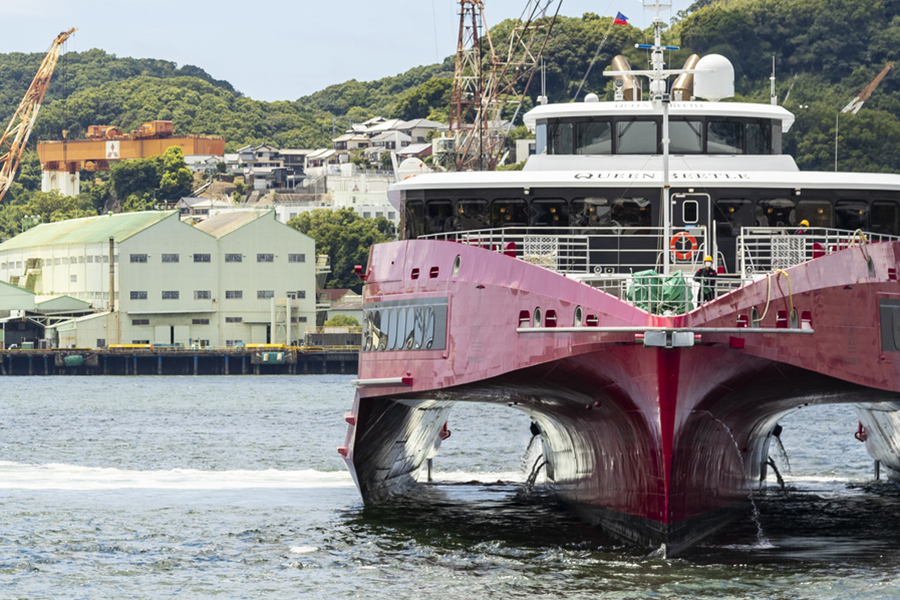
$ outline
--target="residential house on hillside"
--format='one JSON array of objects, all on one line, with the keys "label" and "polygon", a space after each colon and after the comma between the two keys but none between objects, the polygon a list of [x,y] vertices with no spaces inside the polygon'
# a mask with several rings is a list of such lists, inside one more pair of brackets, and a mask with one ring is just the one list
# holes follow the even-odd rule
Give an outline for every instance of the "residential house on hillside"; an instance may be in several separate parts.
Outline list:
[{"label": "residential house on hillside", "polygon": [[347,133],[333,140],[333,148],[337,151],[347,151],[360,149],[368,147],[369,143],[369,137],[363,134],[353,133]]},{"label": "residential house on hillside", "polygon": [[410,157],[414,157],[422,159],[432,155],[433,149],[432,143],[428,142],[429,143],[412,144],[397,152],[398,159],[402,160]]},{"label": "residential house on hillside", "polygon": [[372,162],[379,162],[383,152],[402,150],[413,144],[423,145],[410,154],[422,158],[430,155],[431,151],[424,147],[432,132],[448,128],[444,125],[427,119],[417,119],[406,121],[399,119],[386,119],[382,117],[376,117],[360,124],[353,124],[349,130],[332,141],[335,151],[342,155],[339,160],[346,163],[350,151],[363,149],[365,158]]},{"label": "residential house on hillside", "polygon": [[245,169],[252,168],[266,167],[275,168],[284,166],[283,161],[280,156],[280,151],[278,148],[268,144],[263,144],[256,146],[250,145],[240,149],[239,151],[241,167]]},{"label": "residential house on hillside", "polygon": [[324,167],[337,152],[332,148],[322,148],[314,151],[306,157],[307,169]]},{"label": "residential house on hillside", "polygon": [[314,152],[307,150],[280,149],[270,144],[263,144],[256,146],[251,145],[240,149],[239,154],[239,166],[246,182],[250,184],[257,190],[293,188],[306,178],[306,159]]},{"label": "residential house on hillside", "polygon": [[223,159],[226,165],[226,173],[230,175],[239,174],[240,172],[240,153],[225,153]]},{"label": "residential house on hillside", "polygon": [[217,164],[222,161],[223,157],[215,155],[189,155],[184,157],[186,166],[193,172],[202,172],[217,168]]},{"label": "residential house on hillside", "polygon": [[416,120],[405,121],[396,127],[397,129],[410,136],[412,143],[419,144],[427,142],[430,132],[436,131],[442,129],[446,130],[448,126],[426,119],[414,119]]},{"label": "residential house on hillside", "polygon": [[371,143],[373,147],[379,147],[385,150],[398,150],[412,144],[412,139],[409,135],[398,130],[384,132],[374,135],[371,139]]}]

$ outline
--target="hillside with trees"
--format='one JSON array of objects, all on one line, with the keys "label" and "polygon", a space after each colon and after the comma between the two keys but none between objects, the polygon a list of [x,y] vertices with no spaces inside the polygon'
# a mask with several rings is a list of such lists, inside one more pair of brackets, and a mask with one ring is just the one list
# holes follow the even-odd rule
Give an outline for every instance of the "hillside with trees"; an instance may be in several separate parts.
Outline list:
[{"label": "hillside with trees", "polygon": [[[837,113],[900,52],[900,0],[699,0],[689,9],[674,16],[663,41],[683,48],[666,56],[669,64],[679,67],[690,54],[721,53],[735,65],[737,100],[768,102],[772,56],[776,59],[778,100],[798,117],[794,126],[784,139],[785,148],[804,169],[833,170],[835,126],[839,124],[839,169],[900,173],[900,72],[891,72],[857,115]],[[33,145],[37,139],[61,139],[65,129],[70,139],[82,136],[89,124],[114,125],[128,131],[151,119],[171,119],[177,132],[224,136],[229,153],[247,144],[272,143],[279,147],[316,148],[329,146],[333,131],[377,115],[407,119],[424,118],[446,122],[451,102],[453,57],[371,82],[347,81],[293,101],[264,102],[245,97],[226,81],[217,80],[198,67],[157,60],[121,58],[97,49],[65,54],[58,65],[13,189],[0,209],[0,238],[16,233],[28,224],[13,214],[35,214],[24,209],[39,191],[40,171]],[[615,54],[624,53],[636,69],[647,66],[647,51],[635,49],[634,43],[650,41],[650,30],[611,25],[611,19],[587,12],[580,17],[559,17],[545,49],[547,92],[552,102],[571,102],[589,70],[579,101],[589,90],[611,100],[614,86],[602,73]],[[137,209],[178,190],[161,186],[161,167],[157,163],[121,167],[121,181],[128,170],[141,170],[144,186],[139,190],[116,184],[116,172],[82,175],[84,193],[77,202],[42,214],[51,219],[107,206]],[[0,117],[7,121],[31,81],[44,55],[13,53],[0,56]],[[491,28],[495,46],[501,47],[514,22],[504,21]],[[532,105],[540,89],[531,87],[527,104]],[[528,135],[522,126],[513,132],[513,139]],[[44,197],[32,206],[45,206]]]}]

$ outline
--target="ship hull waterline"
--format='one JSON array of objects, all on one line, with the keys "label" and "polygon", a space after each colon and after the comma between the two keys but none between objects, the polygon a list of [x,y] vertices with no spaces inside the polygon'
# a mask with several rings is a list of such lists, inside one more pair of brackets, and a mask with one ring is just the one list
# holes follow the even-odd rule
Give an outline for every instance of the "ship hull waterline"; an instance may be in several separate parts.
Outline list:
[{"label": "ship hull waterline", "polygon": [[[415,240],[376,246],[370,258],[365,294],[367,310],[389,311],[406,306],[412,324],[414,308],[443,303],[448,307],[443,347],[362,352],[359,380],[375,383],[405,376],[404,384],[364,385],[359,388],[343,453],[365,502],[374,504],[408,492],[424,462],[437,451],[440,432],[455,401],[503,403],[525,412],[540,426],[548,479],[561,499],[581,515],[626,541],[677,552],[726,524],[746,502],[752,490],[764,484],[769,443],[778,418],[802,405],[835,402],[877,403],[898,399],[895,352],[885,352],[881,342],[885,299],[900,298],[900,285],[887,274],[897,262],[898,244],[869,245],[867,253],[849,249],[787,269],[790,285],[762,279],[679,317],[656,317],[594,288],[520,260],[466,245]],[[646,347],[629,327],[691,329],[698,340],[690,347]],[[558,314],[560,331],[528,330],[520,315],[537,307]],[[597,318],[597,332],[571,330],[575,307]],[[804,332],[775,330],[786,312],[805,315]],[[733,332],[739,316],[748,317],[754,307],[761,316],[759,331]],[[413,268],[426,273],[437,265],[437,276],[421,280],[407,277]]]}]

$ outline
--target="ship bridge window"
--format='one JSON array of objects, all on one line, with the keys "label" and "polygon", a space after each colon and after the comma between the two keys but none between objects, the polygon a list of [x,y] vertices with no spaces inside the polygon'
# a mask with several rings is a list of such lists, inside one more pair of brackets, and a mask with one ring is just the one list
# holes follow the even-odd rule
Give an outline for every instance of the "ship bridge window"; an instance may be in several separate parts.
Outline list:
[{"label": "ship bridge window", "polygon": [[528,223],[528,216],[527,205],[525,201],[520,199],[497,199],[492,202],[491,223],[491,227],[507,227],[514,226],[525,227]]},{"label": "ship bridge window", "polygon": [[872,203],[871,212],[871,232],[878,233],[893,235],[900,235],[900,207],[895,201],[877,200]]},{"label": "ship bridge window", "polygon": [[768,154],[772,152],[772,125],[767,121],[755,121],[746,124],[746,154]]},{"label": "ship bridge window", "polygon": [[565,200],[549,200],[535,200],[531,202],[531,224],[535,226],[550,226],[565,227],[569,226],[569,207]]},{"label": "ship bridge window", "polygon": [[762,200],[757,204],[756,215],[757,225],[761,227],[789,227],[797,224],[794,202],[788,199],[769,199]]},{"label": "ship bridge window", "polygon": [[547,153],[547,127],[546,123],[538,123],[535,134],[535,153],[539,155]]},{"label": "ship bridge window", "polygon": [[716,201],[715,206],[715,219],[717,223],[717,235],[721,236],[736,237],[740,235],[742,227],[753,227],[756,223],[754,216],[754,211],[752,201],[745,199],[721,199]]},{"label": "ship bridge window", "polygon": [[425,212],[424,229],[426,234],[432,234],[455,230],[453,219],[453,208],[451,200],[428,200],[425,207]]},{"label": "ship bridge window", "polygon": [[656,154],[658,147],[658,125],[656,121],[642,120],[622,120],[616,122],[616,154]]},{"label": "ship bridge window", "polygon": [[411,200],[404,203],[405,207],[404,212],[404,239],[414,239],[423,234],[423,204],[421,200]]},{"label": "ship bridge window", "polygon": [[744,123],[738,121],[726,120],[711,120],[707,122],[707,140],[709,154],[744,154]]},{"label": "ship bridge window", "polygon": [[557,122],[548,123],[548,137],[547,141],[549,149],[549,154],[558,155],[565,155],[572,154],[573,144],[573,124],[570,122]]},{"label": "ship bridge window", "polygon": [[701,120],[673,120],[669,123],[670,153],[677,154],[690,154],[701,153],[703,149],[702,140],[703,125]]},{"label": "ship bridge window", "polygon": [[571,221],[573,226],[600,227],[611,226],[611,204],[607,198],[599,197],[588,197],[581,199],[577,199],[572,202],[571,213]]},{"label": "ship bridge window", "polygon": [[598,154],[612,154],[612,123],[608,121],[599,121],[579,122],[575,124],[575,154],[597,155]]},{"label": "ship bridge window", "polygon": [[490,213],[488,207],[488,203],[484,200],[459,200],[456,204],[456,214],[458,229],[463,231],[470,230],[488,228],[490,221]]},{"label": "ship bridge window", "polygon": [[801,200],[797,206],[797,213],[796,217],[799,223],[806,219],[812,228],[829,228],[833,227],[833,208],[831,202],[824,200]]},{"label": "ship bridge window", "polygon": [[868,206],[865,201],[857,200],[841,200],[835,203],[835,228],[853,231],[857,229],[868,230]]}]

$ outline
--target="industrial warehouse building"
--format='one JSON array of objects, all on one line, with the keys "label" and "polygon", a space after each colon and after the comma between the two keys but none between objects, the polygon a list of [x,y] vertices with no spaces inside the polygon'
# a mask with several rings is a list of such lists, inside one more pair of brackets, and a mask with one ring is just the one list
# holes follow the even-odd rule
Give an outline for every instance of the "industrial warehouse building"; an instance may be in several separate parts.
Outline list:
[{"label": "industrial warehouse building", "polygon": [[45,333],[61,347],[102,347],[112,344],[181,344],[185,346],[230,346],[254,343],[291,343],[300,339],[307,325],[315,325],[316,255],[313,239],[277,221],[274,212],[244,211],[219,215],[195,226],[182,222],[177,211],[150,211],[99,216],[40,225],[0,245],[0,280],[25,288],[41,296],[64,295],[90,303],[99,312],[57,325]]}]

